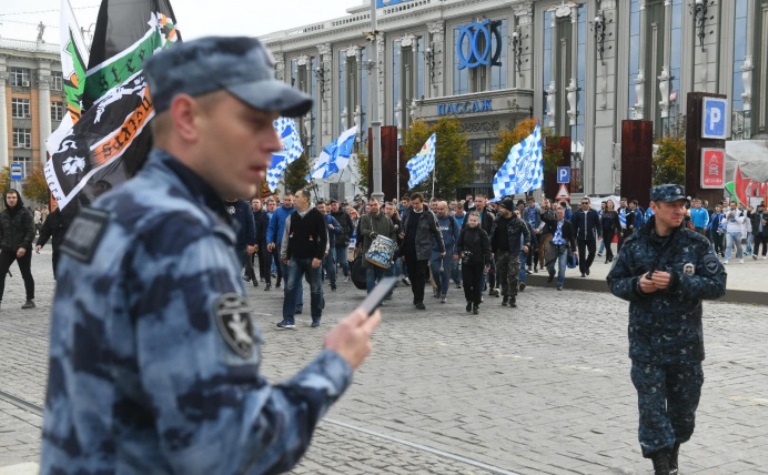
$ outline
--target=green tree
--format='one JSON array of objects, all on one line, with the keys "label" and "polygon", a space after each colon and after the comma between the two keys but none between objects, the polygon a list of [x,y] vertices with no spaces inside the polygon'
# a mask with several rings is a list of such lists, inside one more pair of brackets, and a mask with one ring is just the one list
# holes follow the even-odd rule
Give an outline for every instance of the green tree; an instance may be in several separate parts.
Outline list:
[{"label": "green tree", "polygon": [[371,164],[367,152],[361,151],[356,154],[354,162],[355,167],[358,175],[357,186],[361,191],[360,192],[363,196],[368,196],[369,185],[369,173]]},{"label": "green tree", "polygon": [[12,187],[12,183],[11,179],[10,168],[9,166],[4,166],[0,171],[0,191],[4,192],[8,190]]},{"label": "green tree", "polygon": [[682,136],[671,135],[657,140],[658,147],[652,158],[652,181],[654,185],[668,183],[685,183],[685,154],[686,142]]},{"label": "green tree", "polygon": [[284,174],[282,181],[285,187],[285,191],[288,193],[294,193],[300,189],[305,188],[311,185],[306,179],[307,174],[310,172],[310,160],[307,152],[305,151],[300,157],[288,166]]},{"label": "green tree", "polygon": [[[405,133],[403,152],[406,161],[415,156],[433,132],[437,134],[435,160],[435,196],[446,198],[455,196],[457,189],[463,187],[472,182],[475,172],[473,159],[469,148],[466,134],[461,131],[461,125],[459,120],[450,118],[443,118],[431,126],[422,121],[415,121]],[[410,191],[421,191],[431,197],[432,183],[432,177],[430,176]]]},{"label": "green tree", "polygon": [[49,202],[50,194],[47,182],[42,165],[38,164],[35,164],[31,173],[27,177],[25,181],[22,185],[22,192],[26,199],[39,203],[43,203],[47,204]]}]

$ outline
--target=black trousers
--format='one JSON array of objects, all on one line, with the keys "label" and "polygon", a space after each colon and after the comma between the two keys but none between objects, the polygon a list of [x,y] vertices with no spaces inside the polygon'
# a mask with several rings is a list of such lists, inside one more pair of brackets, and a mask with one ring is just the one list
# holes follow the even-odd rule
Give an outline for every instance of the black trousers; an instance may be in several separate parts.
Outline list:
[{"label": "black trousers", "polygon": [[267,283],[271,283],[271,269],[272,255],[267,251],[265,247],[260,246],[259,250],[257,253],[259,269],[260,277]]},{"label": "black trousers", "polygon": [[32,253],[30,248],[22,258],[16,258],[16,252],[4,250],[0,251],[0,302],[4,294],[5,280],[11,265],[14,261],[18,261],[18,266],[24,283],[27,300],[34,300],[34,280],[31,271],[31,263]]},{"label": "black trousers", "polygon": [[417,260],[415,255],[406,254],[405,258],[408,269],[409,278],[411,282],[411,286],[414,298],[413,301],[414,304],[423,303],[426,282],[428,270],[428,260]]},{"label": "black trousers", "polygon": [[474,303],[477,307],[481,303],[482,291],[482,280],[484,269],[484,265],[480,263],[462,263],[462,272],[463,288],[466,300]]},{"label": "black trousers", "polygon": [[762,252],[762,256],[765,257],[768,253],[768,232],[764,230],[762,234],[756,234],[754,237],[754,244],[753,255],[757,256],[761,243],[763,248]]},{"label": "black trousers", "polygon": [[[588,272],[594,260],[596,251],[596,240],[593,239],[589,240],[578,239],[577,243],[579,255],[579,268],[581,273],[584,274]],[[588,256],[585,252],[585,248],[588,252]]]},{"label": "black trousers", "polygon": [[612,247],[612,243],[615,233],[613,229],[603,229],[603,241],[605,246],[606,258],[608,261],[612,261],[614,257]]}]

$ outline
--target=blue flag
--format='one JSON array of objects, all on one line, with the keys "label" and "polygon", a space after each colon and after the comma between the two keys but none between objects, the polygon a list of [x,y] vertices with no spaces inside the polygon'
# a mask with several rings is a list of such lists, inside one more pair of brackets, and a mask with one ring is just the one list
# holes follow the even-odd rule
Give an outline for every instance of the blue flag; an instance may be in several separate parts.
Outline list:
[{"label": "blue flag", "polygon": [[407,162],[406,167],[409,171],[410,176],[408,184],[410,190],[425,180],[434,169],[435,165],[436,133],[433,133],[425,143],[420,151],[412,159]]},{"label": "blue flag", "polygon": [[310,180],[311,178],[318,179],[324,179],[343,170],[348,166],[350,158],[353,152],[355,138],[359,127],[356,126],[345,131],[335,140],[330,144],[324,148],[315,163],[311,171],[305,179]]},{"label": "blue flag", "polygon": [[509,196],[538,189],[543,186],[543,152],[540,127],[538,123],[533,132],[522,141],[512,147],[506,160],[495,176],[493,182],[493,188],[496,200]]},{"label": "blue flag", "polygon": [[291,119],[280,117],[274,123],[275,128],[282,141],[283,149],[281,152],[273,153],[271,165],[266,169],[266,180],[270,190],[274,193],[288,166],[300,157],[303,152],[303,148],[295,122]]}]

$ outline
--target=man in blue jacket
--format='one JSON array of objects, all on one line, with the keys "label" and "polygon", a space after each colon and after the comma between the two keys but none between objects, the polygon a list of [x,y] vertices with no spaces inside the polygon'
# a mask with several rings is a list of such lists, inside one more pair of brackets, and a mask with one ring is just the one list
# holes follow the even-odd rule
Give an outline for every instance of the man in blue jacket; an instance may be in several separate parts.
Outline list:
[{"label": "man in blue jacket", "polygon": [[[295,211],[294,202],[294,197],[292,193],[286,193],[283,198],[281,206],[275,210],[269,224],[267,231],[267,247],[268,251],[273,253],[277,268],[277,278],[275,287],[280,289],[281,283],[281,279],[284,275],[287,280],[288,272],[287,265],[280,259],[280,243],[282,242],[285,226],[286,219]],[[303,286],[298,284],[295,313],[300,314],[303,310]]]},{"label": "man in blue jacket", "polygon": [[654,215],[645,225],[627,238],[607,279],[613,294],[629,302],[629,355],[632,361],[631,378],[638,394],[639,421],[639,440],[643,456],[652,460],[657,474],[678,473],[678,453],[681,444],[689,440],[694,430],[696,413],[704,377],[701,363],[704,357],[702,314],[702,299],[719,299],[726,291],[726,273],[706,238],[682,226],[686,212],[686,196],[682,185],[666,184],[653,187],[650,194]]},{"label": "man in blue jacket", "polygon": [[260,373],[263,338],[254,321],[234,250],[235,235],[221,196],[251,197],[281,143],[272,123],[278,116],[298,117],[310,111],[312,99],[274,77],[274,60],[259,40],[247,37],[210,37],[174,45],[150,57],[144,65],[156,115],[151,123],[155,145],[145,165],[132,180],[101,196],[74,219],[61,247],[57,286],[52,310],[48,382],[42,433],[41,474],[273,474],[291,470],[307,449],[318,421],[351,384],[353,372],[370,352],[370,335],[381,317],[376,313],[369,319],[362,310],[354,312],[324,336],[324,350],[295,376],[273,386]]}]

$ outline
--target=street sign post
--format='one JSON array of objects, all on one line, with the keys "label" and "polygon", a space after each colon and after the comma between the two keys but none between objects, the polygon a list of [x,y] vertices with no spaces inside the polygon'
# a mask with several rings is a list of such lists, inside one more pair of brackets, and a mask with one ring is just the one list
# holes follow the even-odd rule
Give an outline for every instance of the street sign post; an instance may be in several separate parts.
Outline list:
[{"label": "street sign post", "polygon": [[12,181],[21,181],[23,178],[23,168],[21,163],[16,162],[11,164],[10,169],[10,177]]},{"label": "street sign post", "polygon": [[557,183],[560,184],[566,183],[570,183],[571,167],[563,166],[559,166],[561,167],[557,167]]}]

